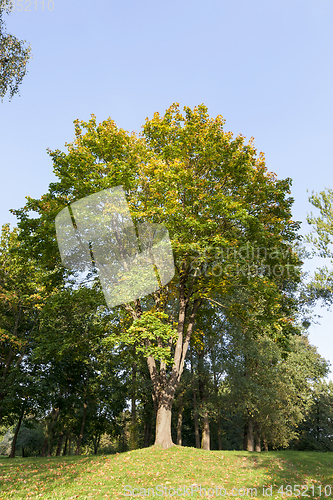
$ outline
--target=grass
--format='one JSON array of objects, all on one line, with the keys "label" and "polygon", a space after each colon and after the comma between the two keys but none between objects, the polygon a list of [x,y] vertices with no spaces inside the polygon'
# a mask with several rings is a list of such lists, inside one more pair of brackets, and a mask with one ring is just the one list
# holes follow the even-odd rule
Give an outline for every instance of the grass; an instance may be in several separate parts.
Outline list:
[{"label": "grass", "polygon": [[[69,456],[63,457],[11,459],[0,457],[0,500],[5,499],[39,498],[46,499],[96,499],[175,498],[181,500],[196,498],[232,498],[237,500],[243,498],[269,498],[273,499],[290,498],[307,498],[325,499],[325,488],[328,497],[333,498],[333,453],[280,451],[260,453],[252,453],[240,451],[205,451],[192,448],[176,447],[166,450],[152,447],[119,454],[104,456]],[[300,485],[300,495],[297,490],[286,489],[286,485]],[[272,486],[272,495],[267,489],[267,495],[263,496],[263,489]],[[257,495],[252,491],[246,488],[257,488]],[[283,485],[283,494],[277,491]],[[184,485],[187,489],[184,496]],[[203,489],[206,488],[206,497]]]}]

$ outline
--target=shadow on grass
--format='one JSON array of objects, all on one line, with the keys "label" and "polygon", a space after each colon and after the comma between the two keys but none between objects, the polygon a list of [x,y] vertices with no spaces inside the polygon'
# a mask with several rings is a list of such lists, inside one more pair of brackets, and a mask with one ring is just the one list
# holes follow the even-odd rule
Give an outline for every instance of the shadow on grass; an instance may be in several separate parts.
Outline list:
[{"label": "shadow on grass", "polygon": [[[262,471],[265,478],[265,485],[261,485],[267,487],[272,485],[272,495],[277,494],[282,485],[284,490],[280,490],[280,495],[284,494],[287,497],[303,497],[316,498],[333,497],[333,453],[297,451],[284,450],[280,451],[257,453],[248,453],[248,466],[254,469]],[[289,484],[291,488],[286,489]]]},{"label": "shadow on grass", "polygon": [[[204,488],[225,488],[228,497],[236,499],[245,498],[297,498],[304,498],[319,499],[333,497],[333,453],[282,451],[255,453],[231,451],[208,451],[176,446],[167,450],[163,450],[152,447],[110,456],[76,456],[14,459],[0,458],[0,499],[5,498],[17,499],[22,498],[59,498],[102,499],[143,498],[148,495],[124,495],[124,485],[130,485],[131,489],[138,491],[142,488],[155,488],[159,485],[165,485],[169,488],[177,488],[183,486],[200,485]],[[176,499],[205,497],[197,493],[183,496],[173,495]],[[257,496],[251,489],[249,494],[246,488],[256,488]],[[205,498],[224,498],[215,494]],[[245,493],[239,492],[241,488],[245,489]],[[263,487],[268,494],[263,495]]]}]

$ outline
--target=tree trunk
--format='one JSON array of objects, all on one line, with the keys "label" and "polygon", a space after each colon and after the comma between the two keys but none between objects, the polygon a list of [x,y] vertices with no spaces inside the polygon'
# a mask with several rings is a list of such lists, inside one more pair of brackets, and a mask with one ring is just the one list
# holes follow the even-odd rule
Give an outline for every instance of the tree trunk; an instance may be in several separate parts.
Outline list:
[{"label": "tree trunk", "polygon": [[52,431],[50,438],[49,436],[48,444],[47,457],[51,457],[53,448],[53,433]]},{"label": "tree trunk", "polygon": [[[161,361],[159,371],[156,365],[156,360],[151,356],[147,356],[147,363],[149,372],[153,385],[153,397],[157,405],[155,445],[167,448],[173,446],[171,434],[171,415],[173,399],[183,371],[185,363],[185,359],[194,325],[195,316],[200,303],[198,299],[194,300],[191,313],[188,319],[187,329],[185,334],[185,329],[186,311],[188,304],[189,297],[185,300],[185,282],[180,285],[181,290],[180,295],[177,332],[178,336],[176,344],[172,369],[170,375],[167,375],[166,364]],[[171,346],[171,338],[170,340],[170,348]]]},{"label": "tree trunk", "polygon": [[41,457],[45,457],[47,451],[47,456],[51,456],[51,452],[53,435],[53,429],[58,417],[59,413],[59,409],[55,409],[53,408],[51,415],[51,420],[46,426],[46,434],[43,443]]},{"label": "tree trunk", "polygon": [[182,424],[183,406],[183,402],[182,393],[179,394],[178,403],[178,409],[177,428],[177,440],[176,444],[180,446],[182,445]]},{"label": "tree trunk", "polygon": [[194,411],[193,415],[194,419],[195,441],[195,444],[196,448],[200,448],[200,438],[199,423],[197,406],[196,391],[194,388],[193,393],[193,403]]},{"label": "tree trunk", "polygon": [[203,418],[203,422],[202,437],[201,448],[205,450],[210,450],[210,436],[209,417],[208,412],[206,409],[204,412]]},{"label": "tree trunk", "polygon": [[55,409],[53,409],[52,414],[52,422],[51,420],[48,436],[48,447],[47,456],[50,457],[52,453],[53,442],[54,432],[54,428],[58,418],[59,414],[59,408]]},{"label": "tree trunk", "polygon": [[255,450],[257,452],[261,452],[261,443],[260,430],[261,432],[260,425],[257,423],[259,422],[254,421],[254,432]]},{"label": "tree trunk", "polygon": [[217,371],[216,352],[214,346],[210,346],[210,355],[212,362],[213,376],[214,386],[215,398],[215,402],[217,413],[217,425],[218,445],[218,449],[222,451],[222,440],[221,417],[221,409],[219,403],[219,397],[218,390],[219,388]]},{"label": "tree trunk", "polygon": [[160,404],[157,411],[156,424],[156,431],[155,446],[160,446],[164,449],[171,448],[174,444],[172,441],[171,432],[172,400],[168,402]]},{"label": "tree trunk", "polygon": [[61,448],[63,440],[64,435],[63,434],[62,432],[59,436],[58,441],[56,453],[56,456],[60,456]]},{"label": "tree trunk", "polygon": [[205,450],[210,450],[210,439],[209,416],[207,406],[207,383],[206,378],[204,372],[204,367],[203,363],[204,359],[204,352],[205,351],[201,350],[198,356],[198,371],[199,391],[201,403],[200,407],[202,416],[201,420],[202,424],[202,431],[201,448]]},{"label": "tree trunk", "polygon": [[68,439],[68,455],[71,455],[71,445],[72,437],[70,432]]},{"label": "tree trunk", "polygon": [[79,455],[83,436],[84,432],[86,418],[87,408],[87,404],[85,400],[83,408],[83,412],[81,428],[79,436],[77,443],[76,452],[75,450],[75,455]]},{"label": "tree trunk", "polygon": [[246,451],[247,451],[247,435],[248,427],[247,422],[245,425],[244,423],[243,438],[243,450]]},{"label": "tree trunk", "polygon": [[268,451],[268,443],[265,437],[263,440],[263,443],[264,451]]},{"label": "tree trunk", "polygon": [[131,399],[131,419],[130,442],[130,450],[133,450],[137,448],[137,438],[136,405],[136,364],[137,363],[133,362],[132,369],[132,376]]},{"label": "tree trunk", "polygon": [[145,422],[144,425],[144,447],[148,447],[150,446],[151,432],[151,423],[149,422]]},{"label": "tree trunk", "polygon": [[15,458],[15,451],[17,439],[20,428],[24,414],[25,408],[25,406],[24,406],[17,425],[15,431],[12,444],[11,450],[10,454],[8,458]]},{"label": "tree trunk", "polygon": [[196,390],[195,385],[194,374],[193,363],[192,348],[190,348],[191,371],[191,380],[193,396],[193,414],[194,422],[195,440],[195,444],[196,448],[200,448],[200,434],[199,429],[198,412],[197,405]]},{"label": "tree trunk", "polygon": [[220,409],[218,406],[217,411],[218,409],[217,418],[217,423],[218,441],[218,449],[221,450],[222,450],[222,437],[221,420],[220,413]]},{"label": "tree trunk", "polygon": [[[46,436],[45,436],[42,448],[41,456],[44,457],[45,457],[47,449],[48,441],[48,436],[46,433]],[[47,433],[47,430],[46,431]]]},{"label": "tree trunk", "polygon": [[97,455],[99,444],[100,443],[101,435],[96,435],[94,436],[93,437],[93,442],[94,450],[94,454]]},{"label": "tree trunk", "polygon": [[66,438],[63,452],[63,456],[66,456],[67,448],[68,439],[68,435],[66,435]]},{"label": "tree trunk", "polygon": [[254,450],[254,443],[253,424],[253,420],[252,416],[249,415],[248,417],[248,421],[247,440],[247,451],[249,451],[253,452]]}]

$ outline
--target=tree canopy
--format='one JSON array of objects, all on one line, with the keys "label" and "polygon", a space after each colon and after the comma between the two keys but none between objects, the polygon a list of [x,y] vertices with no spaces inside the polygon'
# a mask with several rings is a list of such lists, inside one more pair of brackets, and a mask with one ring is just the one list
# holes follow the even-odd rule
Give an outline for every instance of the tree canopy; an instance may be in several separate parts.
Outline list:
[{"label": "tree canopy", "polygon": [[[123,185],[134,223],[162,223],[168,229],[174,256],[176,273],[172,281],[150,296],[118,307],[117,312],[128,316],[118,340],[129,342],[129,334],[137,348],[146,358],[153,389],[152,394],[156,410],[156,444],[171,447],[171,408],[186,362],[186,355],[200,308],[219,307],[231,317],[239,317],[248,330],[254,330],[248,341],[255,341],[255,333],[264,329],[276,343],[282,344],[297,331],[293,293],[300,278],[301,261],[293,246],[298,240],[298,224],[292,220],[290,191],[291,179],[278,180],[276,175],[266,169],[264,154],[257,154],[252,138],[247,144],[241,135],[234,138],[231,132],[225,132],[222,115],[212,119],[203,103],[193,109],[185,107],[182,114],[176,102],[162,115],[156,112],[151,120],[147,118],[140,136],[118,128],[110,118],[98,125],[94,114],[88,122],[75,120],[75,140],[67,145],[67,151],[49,151],[58,181],[49,185],[49,191],[39,199],[28,198],[26,206],[13,212],[18,216],[21,237],[34,256],[61,281],[67,274],[61,265],[56,240],[54,219],[59,211],[78,199],[103,189]],[[33,218],[28,214],[32,210],[39,214]]]},{"label": "tree canopy", "polygon": [[10,101],[13,96],[19,92],[19,87],[23,79],[27,72],[27,64],[31,56],[31,47],[26,45],[26,40],[20,40],[11,34],[7,33],[5,22],[3,18],[3,14],[9,14],[12,9],[12,2],[9,0],[0,0],[0,96],[2,101],[7,93]]}]

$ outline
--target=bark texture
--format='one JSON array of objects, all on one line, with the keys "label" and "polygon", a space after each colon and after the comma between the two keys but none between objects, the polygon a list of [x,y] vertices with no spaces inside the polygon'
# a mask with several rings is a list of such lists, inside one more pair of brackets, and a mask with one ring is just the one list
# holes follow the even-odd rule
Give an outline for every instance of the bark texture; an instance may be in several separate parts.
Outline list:
[{"label": "bark texture", "polygon": [[205,450],[210,450],[210,433],[209,418],[208,411],[206,410],[204,411],[203,420],[202,437],[201,448]]},{"label": "bark texture", "polygon": [[247,451],[254,451],[254,442],[253,423],[253,419],[251,415],[249,415],[248,420],[247,439]]},{"label": "bark texture", "polygon": [[181,446],[182,444],[182,426],[183,406],[183,400],[182,393],[179,394],[178,403],[178,409],[177,428],[177,445]]},{"label": "bark texture", "polygon": [[171,447],[175,444],[172,442],[171,431],[171,418],[172,414],[171,412],[172,404],[172,400],[170,405],[170,402],[163,405],[159,406],[157,414],[156,425],[156,431],[155,446],[161,446],[164,450]]}]

